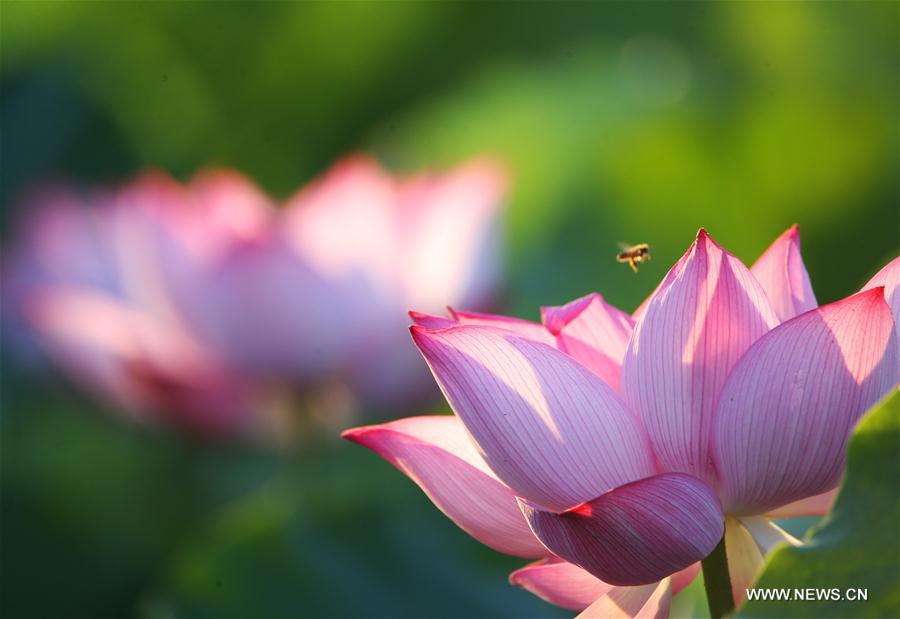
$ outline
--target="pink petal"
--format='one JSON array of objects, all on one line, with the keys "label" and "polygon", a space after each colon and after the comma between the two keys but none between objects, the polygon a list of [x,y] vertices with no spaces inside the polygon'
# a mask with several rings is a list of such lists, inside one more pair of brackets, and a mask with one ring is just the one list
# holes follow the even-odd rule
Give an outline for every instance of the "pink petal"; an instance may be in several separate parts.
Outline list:
[{"label": "pink petal", "polygon": [[672,599],[671,582],[668,577],[661,581],[641,586],[627,587],[616,587],[595,602],[577,617],[577,619],[666,619],[669,615]]},{"label": "pink petal", "polygon": [[894,385],[897,344],[892,333],[893,326],[890,310],[879,287],[806,313],[784,323],[759,340],[736,365],[723,390],[715,418],[713,454],[721,481],[720,492],[729,514],[754,515],[835,488],[843,471],[845,446],[850,432],[858,417]]},{"label": "pink petal", "polygon": [[342,436],[376,452],[419,485],[437,507],[461,528],[484,544],[502,553],[526,557],[540,557],[549,554],[531,532],[517,505],[516,499],[511,490],[498,480],[475,450],[459,420],[453,416],[427,416],[403,419],[385,424],[363,427],[345,431]]},{"label": "pink petal", "polygon": [[[510,574],[510,583],[520,587],[555,605],[578,611],[583,610],[600,597],[616,587],[600,580],[577,566],[555,557],[550,557],[528,565]],[[672,596],[676,595],[693,581],[700,570],[700,563],[695,563],[672,576]]]},{"label": "pink petal", "polygon": [[410,310],[408,313],[414,324],[429,329],[437,329],[449,327],[458,324],[456,320],[442,316],[437,316]]},{"label": "pink petal", "polygon": [[558,307],[543,307],[541,310],[543,322],[549,332],[556,336],[558,348],[568,354],[593,371],[615,390],[619,390],[621,364],[633,329],[634,321],[625,313],[606,303],[601,295],[594,293]]},{"label": "pink petal", "polygon": [[628,482],[655,473],[653,459],[638,420],[626,410],[616,394],[594,374],[560,351],[501,329],[479,326],[458,326],[432,332],[413,325],[411,333],[450,404],[470,432],[489,466],[516,494],[551,509],[562,510]]},{"label": "pink petal", "polygon": [[701,562],[697,562],[676,573],[671,576],[672,584],[672,596],[676,595],[681,591],[692,583],[701,570]]},{"label": "pink petal", "polygon": [[892,310],[896,313],[900,307],[900,257],[897,257],[886,265],[863,286],[862,291],[867,290],[884,285],[884,291],[885,297]]},{"label": "pink petal", "polygon": [[666,473],[621,486],[593,500],[560,514],[542,510],[520,499],[520,505],[535,535],[556,555],[583,568],[601,580],[616,585],[635,585],[651,583],[686,568],[709,554],[723,535],[723,515],[717,498],[711,489],[695,477],[681,473]]},{"label": "pink petal", "polygon": [[555,557],[551,557],[528,565],[513,572],[510,576],[510,583],[526,590],[552,604],[576,611],[582,611],[598,598],[615,587],[604,582],[577,566]]},{"label": "pink petal", "polygon": [[[181,249],[187,251],[190,260],[203,262],[216,259],[236,245],[240,245],[263,231],[250,231],[251,226],[239,223],[253,220],[254,216],[247,217],[246,213],[252,211],[258,218],[258,228],[266,228],[275,210],[260,197],[247,204],[241,203],[242,215],[229,208],[221,208],[225,201],[221,197],[225,192],[213,189],[214,185],[222,184],[215,179],[211,171],[204,181],[198,176],[198,190],[203,184],[202,193],[196,194],[164,173],[156,171],[143,172],[133,181],[121,187],[115,196],[116,202],[130,219],[141,218],[144,226],[151,226],[164,233],[161,243],[177,240]],[[248,181],[244,181],[235,173],[228,184],[234,187],[238,184],[253,187]],[[235,202],[229,198],[228,202],[232,208]],[[255,188],[244,191],[259,192]],[[223,180],[226,173],[221,172]]]},{"label": "pink petal", "polygon": [[506,329],[526,338],[541,342],[556,347],[556,341],[553,335],[541,324],[518,318],[492,314],[456,310],[452,308],[448,308],[456,322],[463,325],[480,325]]},{"label": "pink petal", "polygon": [[44,186],[31,190],[14,209],[24,215],[10,235],[9,242],[3,249],[0,265],[0,289],[2,293],[2,308],[0,324],[8,351],[13,351],[19,364],[43,364],[46,359],[25,315],[28,300],[35,288],[41,286],[86,286],[115,293],[121,289],[120,279],[111,257],[112,253],[103,217],[98,217],[98,209],[91,209],[82,203],[77,192],[62,186]]},{"label": "pink petal", "polygon": [[793,225],[773,242],[770,246],[751,267],[751,271],[766,292],[772,307],[781,322],[815,308],[817,304],[805,266],[801,257],[799,231],[797,225]]},{"label": "pink petal", "polygon": [[364,313],[354,309],[362,290],[355,288],[352,295],[338,283],[326,281],[291,250],[275,229],[277,210],[253,184],[236,173],[222,170],[201,172],[186,189],[160,173],[145,174],[117,194],[121,213],[115,223],[116,265],[126,281],[127,293],[142,306],[190,327],[193,334],[215,348],[246,372],[316,380],[339,365],[349,344],[363,329],[350,316],[375,314],[370,303]]},{"label": "pink petal", "polygon": [[196,200],[198,208],[193,209],[192,216],[204,219],[198,224],[203,228],[201,234],[206,238],[223,239],[219,242],[238,243],[253,243],[262,241],[271,231],[277,212],[273,203],[255,184],[235,171],[223,169],[201,171],[192,178],[189,188]]},{"label": "pink petal", "polygon": [[112,209],[105,195],[102,207],[92,208],[83,202],[76,190],[65,187],[47,186],[33,190],[17,208],[26,214],[14,233],[10,252],[4,252],[4,273],[9,272],[17,286],[13,288],[8,287],[8,280],[4,280],[5,304],[10,302],[11,293],[35,284],[62,284],[91,286],[101,289],[113,290],[119,286],[119,278],[113,261],[114,255],[109,222]]},{"label": "pink petal", "polygon": [[622,391],[625,400],[642,416],[662,470],[685,471],[714,483],[715,475],[709,452],[709,436],[713,410],[722,386],[732,366],[753,342],[777,323],[764,292],[756,280],[739,260],[725,251],[702,230],[691,248],[669,273],[636,326],[623,364]]},{"label": "pink petal", "polygon": [[215,260],[244,245],[263,242],[270,235],[278,212],[270,199],[249,180],[236,172],[224,169],[214,170],[210,169],[197,173],[187,188],[164,173],[156,171],[144,172],[132,182],[122,186],[116,195],[117,202],[130,219],[141,218],[142,227],[156,226],[168,236],[175,238],[193,261],[207,262]]},{"label": "pink petal", "polygon": [[452,303],[482,303],[494,289],[501,264],[501,247],[498,222],[505,186],[504,174],[496,165],[484,160],[472,161],[446,174],[423,174],[403,181],[387,173],[371,158],[355,156],[338,163],[319,179],[305,187],[289,201],[284,213],[285,233],[290,244],[301,258],[331,281],[359,281],[384,299],[403,299],[404,304],[432,312]]},{"label": "pink petal", "polygon": [[82,288],[56,288],[37,291],[29,298],[28,316],[42,343],[60,366],[80,383],[102,398],[114,402],[119,409],[134,418],[174,424],[185,430],[206,435],[223,435],[246,429],[250,418],[248,394],[240,379],[225,368],[219,360],[176,325],[168,324],[138,309],[133,308],[106,294]]},{"label": "pink petal", "polygon": [[661,287],[665,280],[664,280],[650,293],[632,313],[631,316],[632,320],[636,323],[643,316],[645,312],[647,307]]},{"label": "pink petal", "polygon": [[765,516],[772,519],[782,519],[798,517],[820,517],[826,515],[830,510],[840,489],[836,488],[830,491],[780,506],[766,513]]},{"label": "pink petal", "polygon": [[[317,379],[338,368],[351,346],[361,346],[360,302],[339,285],[326,281],[280,242],[243,245],[209,264],[192,263],[189,259],[172,264],[168,272],[168,284],[179,311],[204,340],[214,345],[245,371],[259,375]],[[377,315],[371,304],[365,304],[368,314]],[[402,328],[401,315],[398,313],[397,328]]]},{"label": "pink petal", "polygon": [[403,253],[398,271],[411,306],[433,311],[450,304],[481,305],[493,297],[500,274],[503,248],[499,218],[501,214],[506,186],[505,173],[498,164],[485,159],[471,161],[445,174],[423,174],[404,182],[400,188],[398,216],[399,230],[398,244]]},{"label": "pink petal", "polygon": [[[656,295],[662,291],[668,288],[672,281],[679,276],[683,268],[684,263],[693,258],[690,249],[673,266],[664,278],[634,311],[631,316],[635,323],[641,319],[645,313],[647,308]],[[698,239],[701,235],[708,236],[702,228],[698,233]]]},{"label": "pink petal", "polygon": [[283,212],[284,232],[291,246],[300,257],[328,279],[336,281],[358,278],[367,286],[386,294],[400,294],[395,265],[402,264],[398,236],[398,184],[374,159],[361,155],[355,155],[338,162],[322,176],[305,186],[289,200]]},{"label": "pink petal", "polygon": [[[884,286],[884,296],[888,304],[891,308],[895,327],[895,335],[898,341],[898,354],[900,354],[900,257],[893,260],[880,270],[861,290],[868,290],[880,286]],[[898,376],[897,379],[900,383],[900,357],[897,361]]]}]

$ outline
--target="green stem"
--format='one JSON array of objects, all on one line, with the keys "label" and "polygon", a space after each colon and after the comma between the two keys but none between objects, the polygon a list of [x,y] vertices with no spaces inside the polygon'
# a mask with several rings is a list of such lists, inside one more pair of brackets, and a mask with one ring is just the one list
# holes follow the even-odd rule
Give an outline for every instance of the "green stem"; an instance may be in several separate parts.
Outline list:
[{"label": "green stem", "polygon": [[725,546],[724,534],[715,549],[701,562],[705,588],[711,619],[721,619],[734,610],[734,604]]}]

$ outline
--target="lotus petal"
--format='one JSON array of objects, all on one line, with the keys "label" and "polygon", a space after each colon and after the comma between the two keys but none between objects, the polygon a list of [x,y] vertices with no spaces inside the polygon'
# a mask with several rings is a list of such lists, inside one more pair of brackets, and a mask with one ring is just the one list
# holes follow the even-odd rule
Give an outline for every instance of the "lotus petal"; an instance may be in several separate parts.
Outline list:
[{"label": "lotus petal", "polygon": [[458,324],[456,320],[447,317],[434,315],[410,310],[408,314],[415,325],[419,325],[428,329],[439,329],[449,327]]},{"label": "lotus petal", "polygon": [[540,557],[548,554],[530,530],[518,507],[516,499],[511,490],[497,479],[478,454],[457,417],[444,415],[407,418],[388,423],[346,430],[342,437],[372,449],[418,484],[437,507],[461,528],[484,544],[502,553],[525,557]]},{"label": "lotus petal", "polygon": [[606,303],[601,295],[594,293],[558,307],[541,307],[542,320],[548,331],[556,337],[557,347],[568,354],[593,371],[615,390],[619,390],[622,361],[633,330],[634,321],[625,313]]},{"label": "lotus petal", "polygon": [[817,495],[796,501],[776,508],[766,513],[765,516],[771,519],[783,519],[799,517],[820,517],[825,515],[830,511],[840,488],[836,488],[830,491]]},{"label": "lotus petal", "polygon": [[511,584],[521,587],[552,604],[576,611],[583,610],[600,597],[615,587],[602,581],[576,565],[555,557],[551,557],[528,565],[513,572],[509,579]]},{"label": "lotus petal", "polygon": [[459,326],[433,331],[413,325],[412,335],[450,404],[466,426],[491,469],[519,495],[549,509],[561,511],[630,481],[655,474],[655,466],[638,418],[627,411],[619,398],[602,380],[568,356],[554,348],[501,329],[479,326]]},{"label": "lotus petal", "polygon": [[[550,603],[566,608],[579,611],[584,610],[601,596],[615,588],[614,586],[604,582],[574,564],[555,557],[550,557],[530,564],[510,574],[510,583],[525,589]],[[700,570],[700,563],[695,563],[672,576],[672,596],[676,595],[693,581]]]},{"label": "lotus petal", "polygon": [[577,617],[577,619],[663,619],[668,618],[672,600],[671,579],[667,578],[659,582],[641,586],[627,587],[616,587],[595,602]]},{"label": "lotus petal", "polygon": [[669,273],[635,328],[623,365],[622,394],[627,403],[642,416],[662,470],[689,472],[713,484],[716,476],[709,452],[709,438],[714,406],[729,371],[751,344],[778,322],[759,283],[739,260],[724,250],[702,230],[691,248]]},{"label": "lotus petal", "polygon": [[541,324],[518,318],[492,314],[457,310],[449,308],[450,313],[457,323],[464,325],[479,325],[507,329],[521,336],[556,347],[556,341],[553,335]]},{"label": "lotus petal", "polygon": [[723,515],[717,498],[711,489],[697,478],[681,473],[666,473],[621,486],[593,500],[559,514],[544,510],[520,499],[520,505],[535,535],[556,555],[581,567],[605,582],[626,586],[649,584],[683,569],[708,555],[723,535]]},{"label": "lotus petal", "polygon": [[435,310],[450,303],[478,306],[490,299],[500,274],[503,247],[499,222],[506,186],[505,173],[499,164],[485,159],[477,159],[442,175],[423,174],[403,183],[400,189],[398,244],[402,254],[397,270],[406,292],[407,302],[413,307]]},{"label": "lotus petal", "polygon": [[806,268],[801,257],[798,225],[793,225],[773,242],[770,246],[751,267],[751,271],[768,295],[770,304],[781,322],[815,308],[817,304]]},{"label": "lotus petal", "polygon": [[122,412],[137,419],[179,425],[181,429],[209,436],[230,434],[248,428],[250,408],[246,386],[217,359],[177,325],[168,324],[103,293],[81,288],[56,287],[35,291],[29,300],[27,315],[49,353],[69,374],[87,385],[103,399],[114,402]]},{"label": "lotus petal", "polygon": [[858,417],[890,389],[895,382],[896,345],[891,314],[880,287],[806,313],[786,322],[759,340],[736,365],[722,392],[715,418],[713,455],[720,475],[720,492],[728,514],[753,515],[835,488],[843,472],[846,442]]},{"label": "lotus petal", "polygon": [[[898,354],[900,354],[900,257],[893,260],[880,270],[861,290],[868,290],[880,286],[884,286],[884,295],[887,302],[891,308],[895,327],[895,336],[898,341]],[[898,376],[896,381],[900,382],[900,358],[898,358],[897,363]]]}]

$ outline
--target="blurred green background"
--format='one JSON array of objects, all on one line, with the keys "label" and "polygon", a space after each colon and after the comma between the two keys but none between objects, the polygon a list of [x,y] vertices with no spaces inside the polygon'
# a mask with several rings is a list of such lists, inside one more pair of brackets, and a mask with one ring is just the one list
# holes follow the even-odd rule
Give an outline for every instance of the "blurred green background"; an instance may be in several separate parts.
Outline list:
[{"label": "blurred green background", "polygon": [[[800,223],[805,258],[819,302],[832,301],[856,290],[898,250],[900,55],[900,4],[893,2],[526,3],[404,2],[151,2],[4,2],[0,6],[0,195],[4,231],[15,218],[15,197],[32,182],[60,176],[81,181],[118,181],[149,165],[185,178],[204,164],[230,165],[250,175],[275,196],[285,197],[348,151],[367,150],[398,171],[448,165],[482,152],[504,159],[514,178],[507,216],[507,275],[502,310],[535,320],[538,305],[560,303],[595,289],[626,310],[638,305],[702,227],[749,264],[789,224]],[[418,489],[371,453],[325,435],[286,456],[230,446],[198,445],[172,435],[125,427],[62,383],[35,382],[4,355],[0,463],[0,604],[6,617],[286,617],[309,616],[461,617],[553,617],[569,615],[507,585],[506,574],[522,563],[482,548],[436,511]],[[636,274],[613,260],[619,241],[651,243],[654,259]]]}]

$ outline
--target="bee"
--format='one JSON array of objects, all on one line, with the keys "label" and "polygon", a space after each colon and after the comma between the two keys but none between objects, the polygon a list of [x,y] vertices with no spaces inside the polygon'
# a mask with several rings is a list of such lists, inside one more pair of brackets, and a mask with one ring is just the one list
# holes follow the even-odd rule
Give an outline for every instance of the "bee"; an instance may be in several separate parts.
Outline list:
[{"label": "bee", "polygon": [[638,271],[637,265],[650,260],[650,246],[646,243],[642,243],[634,245],[629,245],[624,243],[620,243],[621,252],[617,254],[616,258],[617,262],[630,264],[629,265],[634,272]]}]

